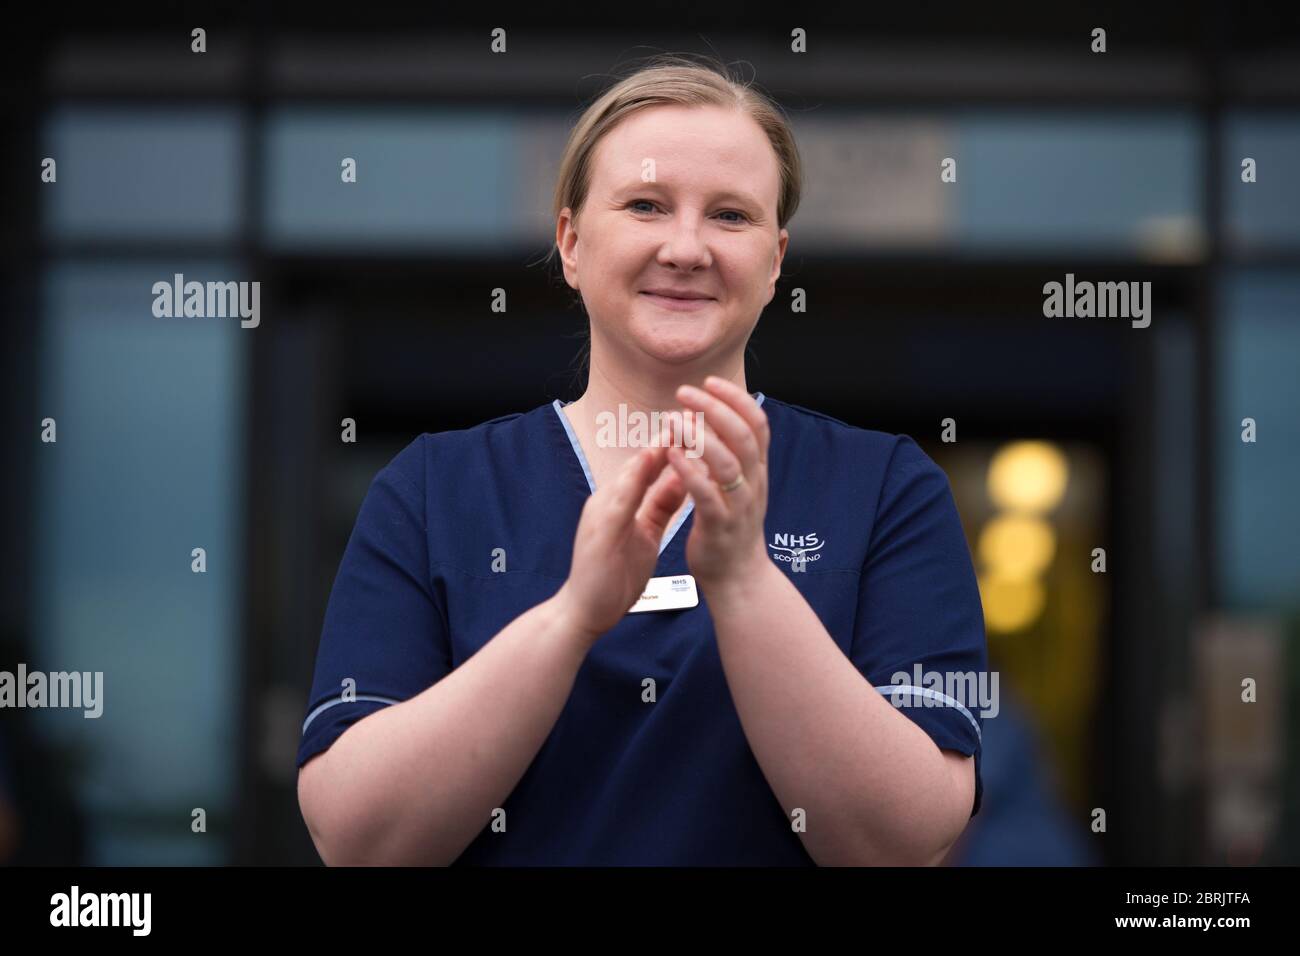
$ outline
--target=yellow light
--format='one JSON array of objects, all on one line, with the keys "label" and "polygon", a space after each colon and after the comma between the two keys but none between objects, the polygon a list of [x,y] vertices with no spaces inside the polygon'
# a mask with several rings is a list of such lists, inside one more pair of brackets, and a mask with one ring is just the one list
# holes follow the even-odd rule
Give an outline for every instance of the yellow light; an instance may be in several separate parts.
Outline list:
[{"label": "yellow light", "polygon": [[991,573],[1003,578],[1020,580],[1037,576],[1048,566],[1054,556],[1056,542],[1054,529],[1043,519],[1024,514],[1002,514],[990,520],[981,531],[978,539],[977,550],[983,566]]},{"label": "yellow light", "polygon": [[989,467],[988,482],[988,493],[994,504],[1001,509],[1042,514],[1058,506],[1063,496],[1068,479],[1068,465],[1064,455],[1056,446],[1048,442],[1027,440],[1014,442],[1004,446],[995,453]]},{"label": "yellow light", "polygon": [[1038,619],[1045,605],[1046,593],[1042,584],[1034,578],[1018,580],[992,575],[979,575],[978,582],[987,630],[1008,633],[1024,629]]}]

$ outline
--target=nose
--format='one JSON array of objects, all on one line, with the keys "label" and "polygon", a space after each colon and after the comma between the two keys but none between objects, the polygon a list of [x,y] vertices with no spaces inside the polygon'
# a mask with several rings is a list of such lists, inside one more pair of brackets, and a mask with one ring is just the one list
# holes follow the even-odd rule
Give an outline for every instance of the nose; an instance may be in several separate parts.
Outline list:
[{"label": "nose", "polygon": [[686,271],[709,266],[711,262],[711,254],[702,231],[701,218],[693,213],[684,213],[674,216],[668,227],[668,233],[660,247],[657,257],[658,264],[665,266],[673,266]]}]

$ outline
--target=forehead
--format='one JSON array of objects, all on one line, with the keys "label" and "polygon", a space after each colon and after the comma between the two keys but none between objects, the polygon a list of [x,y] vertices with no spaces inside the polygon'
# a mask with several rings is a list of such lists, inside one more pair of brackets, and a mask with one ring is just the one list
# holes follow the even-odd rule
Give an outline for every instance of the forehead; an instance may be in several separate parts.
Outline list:
[{"label": "forehead", "polygon": [[654,160],[656,181],[670,185],[748,185],[761,195],[773,194],[779,186],[780,171],[775,151],[758,123],[741,110],[714,106],[663,105],[642,109],[622,120],[600,140],[593,156],[592,189],[616,189],[624,185],[644,185],[641,178],[645,160]]}]

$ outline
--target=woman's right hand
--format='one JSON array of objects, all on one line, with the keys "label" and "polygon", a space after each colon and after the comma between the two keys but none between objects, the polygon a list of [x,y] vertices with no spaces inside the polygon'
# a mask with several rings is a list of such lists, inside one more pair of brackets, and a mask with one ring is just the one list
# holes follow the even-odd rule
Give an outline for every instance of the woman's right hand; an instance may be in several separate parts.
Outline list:
[{"label": "woman's right hand", "polygon": [[683,482],[667,461],[665,446],[643,448],[621,469],[615,480],[597,489],[585,502],[577,528],[569,576],[558,595],[570,622],[592,643],[617,624],[640,597],[657,562],[662,535],[687,494]]}]

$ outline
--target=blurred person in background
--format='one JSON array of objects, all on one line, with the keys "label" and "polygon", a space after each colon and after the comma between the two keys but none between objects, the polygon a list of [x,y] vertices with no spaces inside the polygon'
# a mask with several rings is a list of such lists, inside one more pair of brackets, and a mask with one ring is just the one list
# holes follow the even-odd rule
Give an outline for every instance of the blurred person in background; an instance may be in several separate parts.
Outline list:
[{"label": "blurred person in background", "polygon": [[982,743],[985,793],[983,808],[952,849],[944,864],[958,866],[1094,866],[1103,863],[1100,854],[1079,835],[1090,832],[1086,819],[1071,821],[1069,808],[1061,802],[1039,738],[1030,718],[1006,684],[1000,687],[998,717],[984,723]]}]

